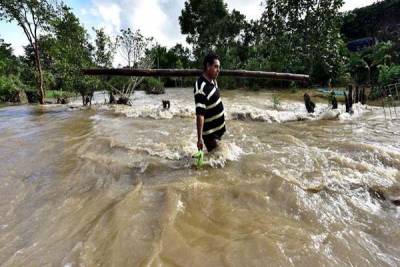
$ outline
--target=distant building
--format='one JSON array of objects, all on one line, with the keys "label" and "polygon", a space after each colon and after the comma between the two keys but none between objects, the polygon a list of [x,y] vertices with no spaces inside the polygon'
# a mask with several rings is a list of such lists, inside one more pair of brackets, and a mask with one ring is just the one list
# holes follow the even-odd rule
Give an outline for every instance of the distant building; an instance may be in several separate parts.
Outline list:
[{"label": "distant building", "polygon": [[347,48],[352,52],[356,52],[365,49],[365,48],[375,46],[378,42],[379,41],[375,38],[371,37],[365,37],[367,38],[358,39],[347,43]]}]

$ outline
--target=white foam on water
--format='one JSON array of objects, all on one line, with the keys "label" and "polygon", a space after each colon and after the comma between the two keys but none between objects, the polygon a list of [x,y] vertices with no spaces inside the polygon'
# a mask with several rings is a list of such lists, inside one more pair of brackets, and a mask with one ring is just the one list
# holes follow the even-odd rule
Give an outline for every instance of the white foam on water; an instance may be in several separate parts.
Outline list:
[{"label": "white foam on water", "polygon": [[[109,102],[109,93],[106,91],[97,91],[99,92],[94,92],[94,94],[91,102],[93,106],[94,105],[100,105],[105,104]],[[72,99],[67,106],[77,107],[78,106],[82,106],[82,97],[80,96],[77,97]]]},{"label": "white foam on water", "polygon": [[340,114],[339,119],[342,120],[353,120],[362,117],[367,114],[372,114],[379,113],[381,109],[382,108],[365,105],[360,104],[362,103],[356,103],[352,105],[353,113],[351,114],[345,112],[345,107],[343,104],[340,109]]},{"label": "white foam on water", "polygon": [[[195,144],[191,141],[184,142],[180,145],[176,146],[174,144],[158,143],[143,143],[126,145],[128,144],[119,144],[114,140],[112,142],[111,147],[116,146],[122,146],[134,152],[137,158],[139,153],[144,153],[151,157],[155,157],[173,161],[192,161],[193,166],[195,164],[195,160],[191,158],[197,149]],[[206,152],[204,158],[204,165],[214,168],[224,167],[228,161],[238,161],[243,154],[245,154],[243,150],[234,143],[232,143],[221,141],[216,149],[210,153]]]},{"label": "white foam on water", "polygon": [[[282,104],[281,109],[268,109],[268,105],[264,108],[255,107],[250,104],[245,105],[237,104],[232,104],[226,101],[225,114],[226,120],[241,120],[258,121],[270,123],[280,123],[305,120],[351,120],[360,117],[366,113],[372,111],[372,108],[358,104],[353,105],[354,114],[345,113],[345,107],[341,106],[339,109],[333,110],[326,104],[319,104],[314,113],[307,113],[303,103],[297,102],[289,102]],[[165,109],[159,104],[147,104],[131,106],[119,105],[110,105],[106,106],[102,105],[97,108],[101,110],[111,110],[116,113],[125,115],[126,117],[135,118],[170,119],[175,117],[188,118],[195,118],[195,112],[193,103],[188,103],[182,102],[173,104],[170,109]]]},{"label": "white foam on water", "polygon": [[331,120],[338,119],[339,115],[340,117],[340,112],[341,111],[328,108],[328,109],[319,114],[318,118],[322,120]]},{"label": "white foam on water", "polygon": [[[194,117],[194,110],[189,107],[185,106],[175,105],[169,109],[164,109],[161,105],[151,104],[143,104],[145,105],[137,106],[115,105],[110,105],[104,109],[111,110],[119,114],[123,114],[127,117],[136,118],[141,118],[162,119],[171,119],[175,117]],[[103,110],[103,107],[99,108]]]},{"label": "white foam on water", "polygon": [[[303,102],[299,101],[282,101],[279,106],[274,107],[271,99],[244,96],[240,98],[222,97],[225,108],[225,116],[227,120],[241,120],[258,121],[270,123],[280,123],[303,120],[352,120],[360,117],[367,113],[371,113],[381,109],[360,104],[360,103],[353,104],[353,114],[345,113],[345,105],[339,105],[338,109],[334,110],[327,104],[317,103],[314,113],[308,113]],[[96,92],[92,100],[93,108],[99,110],[109,110],[127,117],[134,118],[171,119],[175,117],[192,118],[195,116],[195,111],[194,102],[191,89],[167,89],[165,94],[159,95],[148,95],[141,91],[135,92],[131,99],[132,106],[120,105],[105,105],[108,101],[108,94],[103,92]],[[165,99],[170,100],[172,106],[168,109],[164,109],[161,101]],[[67,106],[74,107],[80,107],[82,100],[78,98]]]},{"label": "white foam on water", "polygon": [[229,143],[222,141],[221,141],[216,149],[210,153],[206,153],[205,158],[205,165],[208,165],[214,168],[222,167],[226,167],[225,166],[228,161],[238,161],[240,158],[244,153],[244,151],[238,146],[234,143]]},{"label": "white foam on water", "polygon": [[185,206],[183,202],[179,199],[178,199],[177,203],[177,207],[176,207],[178,212],[184,212],[185,208]]},{"label": "white foam on water", "polygon": [[[257,97],[243,96],[239,98],[222,97],[225,108],[225,116],[227,120],[241,120],[258,121],[270,123],[280,123],[304,120],[333,120],[338,119],[344,121],[353,120],[362,116],[367,113],[374,114],[379,114],[379,118],[383,116],[382,108],[373,107],[359,103],[353,104],[353,114],[345,113],[345,105],[340,104],[338,109],[334,110],[327,104],[317,103],[314,113],[308,113],[303,102],[299,101],[281,101],[280,106],[274,107],[271,99],[263,97]],[[92,102],[92,108],[101,111],[107,110],[133,118],[170,119],[175,117],[192,118],[195,116],[195,111],[194,102],[191,89],[187,88],[185,89],[167,89],[165,94],[159,95],[148,95],[142,91],[138,91],[133,94],[131,98],[132,106],[120,105],[110,105],[104,103],[108,103],[108,92],[95,92]],[[81,108],[82,104],[81,96],[66,105],[70,108]],[[161,101],[165,99],[170,100],[172,106],[168,109],[164,109]],[[50,107],[59,105],[46,105]]]}]

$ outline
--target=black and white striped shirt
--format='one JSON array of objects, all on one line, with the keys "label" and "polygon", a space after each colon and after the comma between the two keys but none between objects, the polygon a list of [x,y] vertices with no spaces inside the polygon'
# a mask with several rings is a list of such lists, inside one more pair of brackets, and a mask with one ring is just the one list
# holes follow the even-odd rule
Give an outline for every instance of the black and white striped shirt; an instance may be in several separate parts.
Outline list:
[{"label": "black and white striped shirt", "polygon": [[202,74],[196,82],[194,88],[194,95],[196,107],[196,115],[204,115],[203,137],[207,137],[220,138],[226,130],[225,125],[224,109],[223,104],[220,97],[220,93],[216,82],[209,82]]}]

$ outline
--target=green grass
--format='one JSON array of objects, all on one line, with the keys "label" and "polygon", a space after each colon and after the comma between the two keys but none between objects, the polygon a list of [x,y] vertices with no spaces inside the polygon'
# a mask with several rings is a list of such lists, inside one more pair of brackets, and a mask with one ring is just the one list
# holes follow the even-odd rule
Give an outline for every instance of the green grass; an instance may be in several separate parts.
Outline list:
[{"label": "green grass", "polygon": [[75,96],[75,93],[66,91],[52,90],[46,90],[45,93],[46,98],[56,98],[62,96],[71,97]]}]

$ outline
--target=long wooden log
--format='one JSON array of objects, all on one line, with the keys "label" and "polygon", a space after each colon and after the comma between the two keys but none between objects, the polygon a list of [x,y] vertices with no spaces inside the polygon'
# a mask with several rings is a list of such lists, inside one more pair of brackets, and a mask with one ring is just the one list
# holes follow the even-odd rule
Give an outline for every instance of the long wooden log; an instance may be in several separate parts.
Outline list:
[{"label": "long wooden log", "polygon": [[[103,75],[126,76],[153,76],[176,77],[180,77],[199,76],[203,71],[199,69],[141,69],[119,68],[94,68],[92,69],[83,69],[83,74],[88,75]],[[309,75],[297,74],[286,73],[270,72],[259,71],[237,70],[221,70],[220,75],[221,76],[243,77],[250,78],[264,78],[276,80],[297,81],[309,81]]]}]

